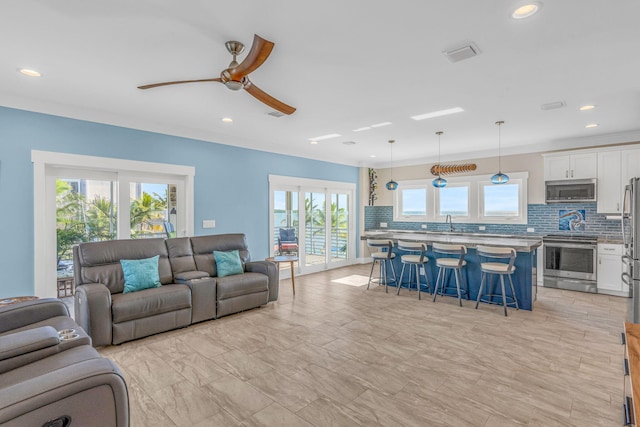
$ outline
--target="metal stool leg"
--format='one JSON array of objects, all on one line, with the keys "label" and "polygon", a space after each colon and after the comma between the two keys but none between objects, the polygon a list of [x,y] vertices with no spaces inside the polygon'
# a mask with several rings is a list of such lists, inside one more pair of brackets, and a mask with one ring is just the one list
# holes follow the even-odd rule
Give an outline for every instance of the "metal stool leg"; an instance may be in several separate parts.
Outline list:
[{"label": "metal stool leg", "polygon": [[400,289],[404,273],[406,264],[404,262],[403,264],[400,277],[400,282],[397,287],[397,291],[396,295],[399,295],[400,293]]},{"label": "metal stool leg", "polygon": [[460,284],[460,273],[459,269],[454,269],[454,273],[456,284],[457,294],[458,296],[459,306],[462,307],[461,293]]},{"label": "metal stool leg", "polygon": [[371,271],[370,273],[369,280],[367,285],[367,289],[371,288],[370,287],[370,284],[372,279],[372,275],[375,267],[376,262],[375,258],[372,263]]},{"label": "metal stool leg", "polygon": [[482,272],[482,276],[481,283],[479,289],[475,307],[475,309],[477,309],[479,305],[480,300],[482,296],[482,291],[486,281],[486,273],[484,272]]},{"label": "metal stool leg", "polygon": [[433,296],[433,302],[437,301],[436,300],[438,289],[438,287],[440,284],[441,275],[442,271],[442,267],[438,267],[438,273],[435,285]]},{"label": "metal stool leg", "polygon": [[510,284],[515,305],[516,309],[519,310],[519,307],[516,294],[515,291],[511,276],[511,273],[508,277]]},{"label": "metal stool leg", "polygon": [[505,289],[504,280],[504,275],[501,274],[500,277],[501,289],[502,293],[503,305],[504,311],[504,315],[507,316],[507,306]]}]

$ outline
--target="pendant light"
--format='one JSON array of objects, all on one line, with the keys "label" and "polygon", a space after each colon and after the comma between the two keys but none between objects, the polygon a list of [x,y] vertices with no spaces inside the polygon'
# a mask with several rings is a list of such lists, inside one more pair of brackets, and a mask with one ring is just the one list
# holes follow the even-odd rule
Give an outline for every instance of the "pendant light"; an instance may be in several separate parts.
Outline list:
[{"label": "pendant light", "polygon": [[491,182],[494,184],[503,184],[509,182],[509,176],[501,172],[501,137],[500,128],[504,121],[498,121],[494,123],[498,126],[499,136],[498,140],[499,140],[498,158],[499,162],[499,172],[491,177]]},{"label": "pendant light", "polygon": [[[437,188],[442,188],[446,186],[447,182],[447,180],[441,177],[440,174],[440,169],[438,169],[438,177],[432,181],[432,185]],[[440,156],[441,152],[440,147],[440,140],[441,136],[443,133],[443,131],[439,131],[435,133],[438,135],[438,164],[440,164]]]},{"label": "pendant light", "polygon": [[393,145],[395,142],[395,140],[389,140],[388,143],[390,144],[391,158],[391,168],[390,179],[391,180],[386,183],[386,188],[389,190],[396,190],[398,187],[398,183],[392,179],[393,171],[393,160],[392,149]]}]

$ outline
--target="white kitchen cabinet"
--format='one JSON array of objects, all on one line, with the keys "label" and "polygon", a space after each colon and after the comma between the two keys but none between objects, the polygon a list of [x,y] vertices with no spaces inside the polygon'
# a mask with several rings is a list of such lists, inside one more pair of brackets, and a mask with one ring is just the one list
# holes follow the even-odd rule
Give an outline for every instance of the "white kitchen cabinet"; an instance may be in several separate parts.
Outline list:
[{"label": "white kitchen cabinet", "polygon": [[630,179],[634,177],[640,177],[640,149],[623,150],[622,152],[621,167],[622,185],[627,185]]},{"label": "white kitchen cabinet", "polygon": [[597,269],[597,289],[599,293],[623,296],[628,296],[628,287],[622,283],[621,277],[622,271],[622,265],[621,258],[623,251],[623,245],[619,244],[607,244],[598,244],[597,255],[598,262]]},{"label": "white kitchen cabinet", "polygon": [[623,185],[621,169],[621,163],[622,151],[604,151],[597,154],[598,167],[597,172],[597,213],[619,214],[621,211],[621,194]]},{"label": "white kitchen cabinet", "polygon": [[545,156],[544,160],[545,180],[585,179],[596,178],[597,174],[597,152],[590,152],[588,153],[572,154]]}]

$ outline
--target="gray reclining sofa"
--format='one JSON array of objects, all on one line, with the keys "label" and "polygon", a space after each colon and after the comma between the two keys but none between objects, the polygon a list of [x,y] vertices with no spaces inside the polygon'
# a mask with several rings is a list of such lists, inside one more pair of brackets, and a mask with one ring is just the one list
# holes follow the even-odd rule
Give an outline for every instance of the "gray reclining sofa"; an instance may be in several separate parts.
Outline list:
[{"label": "gray reclining sofa", "polygon": [[[117,344],[230,314],[258,307],[278,298],[278,271],[275,263],[251,260],[244,234],[222,234],[205,236],[164,239],[138,239],[83,243],[74,247],[74,270],[76,287],[75,300],[75,320],[90,334],[94,346]],[[159,255],[158,269],[161,286],[123,294],[124,278],[120,260],[137,260],[149,258]],[[218,277],[213,251],[229,252],[238,249],[244,272],[240,274],[223,277]]]},{"label": "gray reclining sofa", "polygon": [[[90,345],[91,341],[87,334],[70,317],[66,306],[58,299],[41,299],[0,307],[0,426],[112,426],[125,427],[129,425],[129,412],[127,387],[120,371],[112,361],[103,357]],[[62,335],[58,332],[74,328],[75,333]]]}]

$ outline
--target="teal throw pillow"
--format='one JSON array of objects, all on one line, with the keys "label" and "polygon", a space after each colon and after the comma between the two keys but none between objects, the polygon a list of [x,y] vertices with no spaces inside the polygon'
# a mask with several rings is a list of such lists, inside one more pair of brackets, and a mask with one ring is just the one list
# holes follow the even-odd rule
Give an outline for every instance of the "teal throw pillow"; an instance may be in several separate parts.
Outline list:
[{"label": "teal throw pillow", "polygon": [[213,252],[217,268],[217,277],[223,277],[232,275],[241,274],[244,272],[242,262],[241,262],[238,250],[228,251],[229,252],[215,251]]},{"label": "teal throw pillow", "polygon": [[124,275],[125,283],[123,293],[128,293],[150,288],[156,288],[161,286],[158,269],[159,256],[155,256],[150,258],[137,260],[122,260],[120,261]]}]

